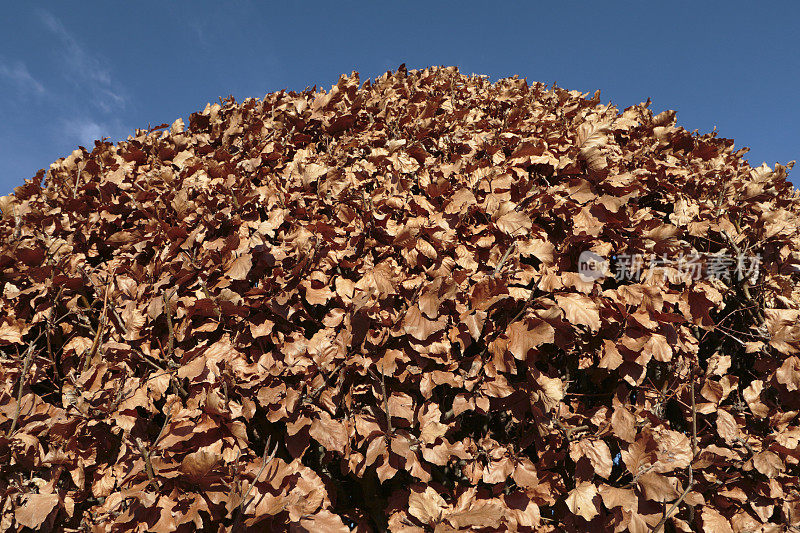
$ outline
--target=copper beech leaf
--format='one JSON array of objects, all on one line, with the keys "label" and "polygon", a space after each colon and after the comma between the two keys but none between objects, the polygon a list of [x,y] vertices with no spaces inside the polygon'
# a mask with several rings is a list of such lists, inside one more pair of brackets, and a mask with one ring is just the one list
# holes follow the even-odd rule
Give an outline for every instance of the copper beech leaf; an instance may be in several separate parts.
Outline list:
[{"label": "copper beech leaf", "polygon": [[409,496],[408,505],[408,510],[410,514],[425,524],[432,524],[439,521],[448,506],[444,500],[431,486],[425,488],[422,492],[412,490]]},{"label": "copper beech leaf", "polygon": [[591,298],[583,295],[567,293],[569,294],[558,294],[555,296],[559,306],[563,311],[567,320],[573,324],[586,326],[593,331],[597,331],[600,327],[600,319],[598,306]]},{"label": "copper beech leaf", "polygon": [[210,473],[216,466],[220,462],[221,458],[220,454],[210,449],[201,449],[187,455],[181,463],[180,470],[185,473],[190,477],[196,480],[202,479]]},{"label": "copper beech leaf", "polygon": [[541,345],[554,342],[554,335],[555,331],[553,327],[545,321],[535,319],[515,322],[511,324],[506,332],[509,338],[508,349],[516,359],[525,360],[527,355],[530,350]]},{"label": "copper beech leaf", "polygon": [[252,254],[242,254],[232,261],[226,273],[227,276],[234,280],[242,280],[246,278],[252,266]]},{"label": "copper beech leaf", "polygon": [[19,525],[36,530],[40,528],[59,504],[61,498],[56,494],[29,494],[24,497],[23,503],[14,511],[14,517]]},{"label": "copper beech leaf", "polygon": [[445,323],[445,319],[432,320],[425,318],[417,306],[413,306],[407,312],[403,321],[403,327],[405,332],[417,339],[423,341],[427,339],[434,334],[443,330]]},{"label": "copper beech leaf", "polygon": [[611,453],[607,444],[603,440],[590,439],[586,438],[570,443],[570,457],[576,462],[583,457],[588,458],[596,474],[607,479],[611,474],[613,463]]},{"label": "copper beech leaf", "polygon": [[597,488],[593,483],[584,481],[578,484],[568,495],[566,499],[566,504],[570,511],[588,521],[601,514],[594,499],[598,494]]}]

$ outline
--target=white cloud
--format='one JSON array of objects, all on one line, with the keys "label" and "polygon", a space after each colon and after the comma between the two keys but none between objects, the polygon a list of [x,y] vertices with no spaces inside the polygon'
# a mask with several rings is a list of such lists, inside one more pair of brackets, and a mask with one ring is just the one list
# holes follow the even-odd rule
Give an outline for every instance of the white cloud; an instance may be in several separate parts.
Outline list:
[{"label": "white cloud", "polygon": [[90,119],[75,119],[66,121],[65,120],[64,131],[69,138],[81,145],[91,150],[94,144],[94,140],[98,140],[107,135],[108,137],[107,128],[100,124]]},{"label": "white cloud", "polygon": [[12,65],[5,62],[0,62],[0,76],[8,79],[14,83],[22,91],[34,93],[38,95],[43,95],[46,91],[43,85],[31,75],[26,65],[21,62],[16,62]]},{"label": "white cloud", "polygon": [[60,125],[58,131],[60,136],[70,144],[75,143],[83,146],[91,151],[93,149],[95,140],[99,140],[105,137],[112,143],[127,138],[127,129],[122,126],[119,120],[115,119],[108,121],[98,120],[83,116],[78,116],[65,119],[59,121]]},{"label": "white cloud", "polygon": [[88,52],[73,36],[60,21],[47,11],[42,10],[38,13],[45,27],[61,41],[61,52],[64,61],[70,70],[71,81],[77,86],[89,88],[92,93],[94,103],[104,112],[110,112],[116,109],[123,108],[126,102],[124,91],[113,82],[110,69],[104,66],[100,58]]}]

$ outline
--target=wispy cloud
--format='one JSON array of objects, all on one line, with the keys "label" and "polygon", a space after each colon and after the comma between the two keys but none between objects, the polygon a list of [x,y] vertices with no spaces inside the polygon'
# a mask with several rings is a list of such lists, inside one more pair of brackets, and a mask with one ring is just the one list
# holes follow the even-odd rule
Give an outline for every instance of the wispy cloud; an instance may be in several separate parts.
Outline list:
[{"label": "wispy cloud", "polygon": [[105,66],[100,58],[86,50],[66,28],[61,21],[56,18],[48,11],[40,10],[39,15],[45,27],[61,41],[61,52],[64,62],[69,68],[73,83],[79,86],[87,88],[92,91],[96,105],[106,112],[110,112],[124,107],[127,99],[122,89],[113,81],[110,69]]},{"label": "wispy cloud", "polygon": [[31,75],[27,67],[24,63],[18,61],[10,64],[0,60],[0,76],[9,80],[16,85],[20,91],[33,93],[39,95],[43,95],[46,91],[43,85]]},{"label": "wispy cloud", "polygon": [[85,147],[90,150],[93,148],[95,140],[99,140],[103,138],[118,139],[122,139],[125,137],[124,130],[118,120],[105,121],[92,119],[87,117],[77,117],[61,120],[61,130],[65,139]]},{"label": "wispy cloud", "polygon": [[87,147],[91,147],[94,140],[98,140],[107,135],[103,126],[95,121],[88,119],[74,119],[76,120],[65,121],[64,129],[68,136],[72,138],[80,144]]}]

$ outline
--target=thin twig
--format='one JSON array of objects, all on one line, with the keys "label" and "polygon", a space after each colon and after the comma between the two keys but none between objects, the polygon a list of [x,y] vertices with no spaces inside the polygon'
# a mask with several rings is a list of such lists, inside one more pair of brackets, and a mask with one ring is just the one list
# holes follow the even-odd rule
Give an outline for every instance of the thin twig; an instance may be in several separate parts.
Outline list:
[{"label": "thin twig", "polygon": [[381,388],[384,401],[384,407],[387,419],[387,423],[388,433],[390,436],[394,434],[391,420],[391,416],[389,406],[389,401],[386,388],[384,366],[385,365],[381,364]]},{"label": "thin twig", "polygon": [[150,454],[146,447],[144,443],[141,439],[137,437],[135,441],[141,456],[145,464],[145,471],[149,481],[153,486],[154,489],[159,490],[159,487],[155,477],[154,472],[150,458]]},{"label": "thin twig", "polygon": [[139,350],[137,353],[141,356],[143,361],[155,369],[163,372],[163,375],[169,375],[171,384],[175,389],[175,393],[180,395],[185,400],[188,396],[187,391],[183,388],[175,374],[175,370],[168,370]]},{"label": "thin twig", "polygon": [[559,420],[554,420],[555,424],[560,430],[564,431],[566,439],[569,441],[572,439],[572,434],[582,431],[586,431],[590,429],[590,426],[586,425],[579,426],[575,427],[570,427],[566,426]]},{"label": "thin twig", "polygon": [[[721,324],[731,317],[737,313],[747,312],[748,310],[757,308],[757,305],[754,304],[750,306],[742,307],[738,308],[731,311],[724,316],[714,324],[715,328],[717,327],[721,327]],[[703,335],[699,340],[702,343],[708,335],[715,331],[714,327],[705,331]],[[754,336],[752,333],[746,332],[739,332],[737,333]]]},{"label": "thin twig", "polygon": [[333,380],[334,376],[340,376],[345,367],[345,361],[341,361],[324,379],[323,384],[313,390],[304,399],[305,402],[310,403],[314,403],[325,389],[330,385]]},{"label": "thin twig", "polygon": [[169,424],[171,420],[171,413],[168,413],[165,418],[165,421],[158,435],[154,441],[153,440],[154,446],[157,445],[157,444],[164,434],[166,429]]},{"label": "thin twig", "polygon": [[[113,304],[108,307],[109,312],[110,310],[111,316],[115,321],[115,325],[119,330],[125,337],[127,334],[127,328],[125,324],[117,311],[115,306]],[[81,270],[84,276],[88,279],[96,293],[99,293],[99,287],[95,285],[95,284],[91,277],[87,273],[81,266]],[[104,299],[106,294],[103,294]],[[110,272],[109,274],[109,280],[110,278]]]},{"label": "thin twig", "polygon": [[[657,464],[646,464],[646,466],[640,466],[630,482],[626,484],[623,488],[628,488],[635,487],[638,485],[640,477],[656,468]],[[623,471],[617,476],[616,481],[618,481],[627,473]]]},{"label": "thin twig", "polygon": [[136,351],[141,356],[143,361],[155,369],[160,370],[166,374],[171,374],[171,372],[162,366],[154,359],[140,351]]},{"label": "thin twig", "polygon": [[671,515],[683,501],[692,487],[694,482],[693,479],[693,472],[690,464],[688,468],[689,476],[688,482],[685,489],[678,499],[675,501],[658,524],[657,524],[653,530],[653,533],[659,533]]},{"label": "thin twig", "polygon": [[[686,497],[694,484],[692,466],[690,461],[688,468],[688,482],[686,488],[677,500],[673,504],[653,530],[653,533],[660,533],[666,522]],[[692,461],[696,458],[697,452],[696,408],[695,400],[694,373],[693,368],[691,374],[692,377],[691,386],[692,430],[692,446],[693,454]]]},{"label": "thin twig", "polygon": [[174,346],[175,341],[174,336],[174,331],[171,313],[170,299],[169,290],[163,294],[163,298],[164,304],[169,337],[168,338],[167,350],[168,360],[172,360],[173,356]]},{"label": "thin twig", "polygon": [[184,401],[189,397],[188,393],[182,386],[176,375],[172,372],[170,372],[171,383],[175,387],[175,391]]},{"label": "thin twig", "polygon": [[19,378],[19,382],[15,412],[12,420],[12,424],[7,434],[8,438],[14,433],[20,415],[22,398],[27,379],[27,374],[32,363],[34,344],[37,340],[35,339],[30,342],[23,359],[23,368]]},{"label": "thin twig", "polygon": [[[727,240],[734,252],[738,260],[741,260],[743,253],[741,249],[734,240],[724,229],[721,233]],[[749,290],[750,286],[749,280],[742,276],[741,281],[741,287],[743,295],[749,302],[756,303]],[[757,324],[763,323],[765,317],[764,316],[763,311],[760,306],[757,305],[754,311],[751,308],[748,312]]]},{"label": "thin twig", "polygon": [[746,342],[742,340],[727,332],[725,328],[717,327],[713,328],[719,332],[739,343],[740,345],[745,346],[746,346]]},{"label": "thin twig", "polygon": [[386,387],[384,370],[382,364],[381,369],[381,374],[379,378],[373,369],[369,369],[369,372],[373,377],[380,384],[386,418],[387,420],[387,427],[386,438],[388,442],[393,434],[393,429],[391,421],[391,415],[389,409],[389,405]]},{"label": "thin twig", "polygon": [[127,367],[123,371],[118,391],[112,404],[108,412],[113,413],[119,406],[123,400],[125,388],[124,385],[127,379]]},{"label": "thin twig", "polygon": [[105,327],[107,319],[108,299],[109,291],[107,286],[104,295],[103,309],[100,317],[91,348],[88,353],[84,361],[83,370],[87,370],[99,347]]},{"label": "thin twig", "polygon": [[52,344],[52,332],[54,325],[54,320],[56,308],[63,292],[63,286],[59,288],[52,306],[48,315],[46,327],[46,340],[49,359],[53,366],[55,378],[57,382],[61,382],[61,376],[53,353]]},{"label": "thin twig", "polygon": [[695,390],[695,381],[694,383],[695,376],[694,369],[692,370],[691,391],[691,403],[692,425],[692,450],[693,460],[697,455],[697,438],[696,415]]},{"label": "thin twig", "polygon": [[75,177],[75,181],[72,193],[73,198],[77,196],[77,191],[79,184],[80,180],[80,176],[84,169],[87,163],[85,162],[84,161],[83,165],[79,166]]},{"label": "thin twig", "polygon": [[724,198],[726,191],[727,193],[728,184],[726,183],[724,187],[720,188],[720,193],[718,198],[716,202],[717,213],[716,214],[717,218],[721,215],[722,211],[722,202]]},{"label": "thin twig", "polygon": [[249,502],[248,500],[250,493],[268,464],[275,458],[278,450],[278,445],[277,441],[274,448],[270,453],[271,437],[268,437],[266,442],[262,459],[262,464],[259,470],[243,496],[239,504],[235,509],[236,516],[232,527],[232,531],[236,531],[240,523],[245,510]]},{"label": "thin twig", "polygon": [[262,464],[252,483],[244,495],[240,504],[240,508],[246,507],[245,503],[250,493],[268,464],[273,460],[277,453],[278,449],[278,444],[276,443],[275,447],[270,453],[271,437],[268,437],[265,446],[264,455],[262,459]]},{"label": "thin twig", "polygon": [[506,328],[523,316],[527,309],[533,301],[536,290],[536,287],[533,287],[529,296],[522,308],[506,326]]},{"label": "thin twig", "polygon": [[502,268],[504,264],[512,250],[516,247],[516,241],[512,241],[511,245],[507,248],[499,263],[498,263],[493,272],[492,277],[496,277],[499,272]]},{"label": "thin twig", "polygon": [[755,456],[756,452],[748,442],[740,437],[736,436],[735,440],[744,446],[750,454],[751,456]]}]

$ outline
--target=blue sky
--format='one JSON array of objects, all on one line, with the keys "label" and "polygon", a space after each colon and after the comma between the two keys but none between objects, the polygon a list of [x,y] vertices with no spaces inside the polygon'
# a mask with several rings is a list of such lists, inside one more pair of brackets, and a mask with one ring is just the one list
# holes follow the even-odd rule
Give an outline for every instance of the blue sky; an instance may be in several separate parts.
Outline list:
[{"label": "blue sky", "polygon": [[[797,36],[800,3],[792,1],[760,3],[736,1],[608,2],[343,2],[112,2],[17,2],[0,21],[0,194],[7,193],[59,157],[102,136],[121,141],[135,129],[174,121],[232,93],[238,100],[282,89],[300,90],[315,85],[329,88],[341,74],[356,70],[366,79],[406,63],[410,69],[434,65],[457,65],[465,73],[487,74],[493,79],[513,75],[581,91],[601,90],[602,99],[623,108],[651,98],[653,110],[676,109],[679,124],[690,130],[711,131],[715,126],[721,136],[735,139],[737,147],[750,146],[748,159],[753,166],[800,159],[800,40]],[[789,174],[796,185],[800,184],[799,167]]]}]

